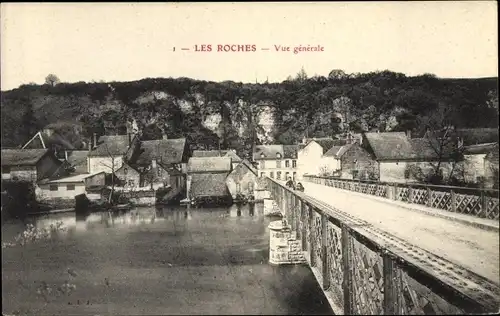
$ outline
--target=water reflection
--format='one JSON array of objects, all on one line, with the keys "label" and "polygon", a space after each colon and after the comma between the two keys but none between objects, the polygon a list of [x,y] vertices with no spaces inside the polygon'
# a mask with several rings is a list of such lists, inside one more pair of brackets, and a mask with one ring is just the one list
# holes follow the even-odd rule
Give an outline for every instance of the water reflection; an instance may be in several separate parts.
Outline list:
[{"label": "water reflection", "polygon": [[86,231],[94,231],[98,229],[120,228],[135,227],[143,225],[157,225],[162,222],[169,221],[167,222],[179,223],[193,221],[201,221],[211,218],[222,218],[226,217],[238,219],[239,218],[246,218],[254,220],[263,217],[263,206],[260,204],[248,204],[246,205],[233,205],[230,207],[205,209],[201,208],[178,207],[138,207],[128,211],[115,211],[99,212],[86,215],[77,215],[73,212],[61,214],[54,214],[32,217],[28,222],[40,229],[48,228],[59,223],[67,232],[71,233],[75,231],[79,232]]}]

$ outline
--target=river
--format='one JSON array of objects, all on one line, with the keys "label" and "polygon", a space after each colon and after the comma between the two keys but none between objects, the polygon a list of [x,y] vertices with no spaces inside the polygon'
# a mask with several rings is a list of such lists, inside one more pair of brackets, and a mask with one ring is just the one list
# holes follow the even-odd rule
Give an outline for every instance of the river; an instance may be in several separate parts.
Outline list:
[{"label": "river", "polygon": [[46,238],[2,249],[2,309],[5,315],[17,312],[38,315],[88,315],[105,314],[120,315],[157,314],[332,314],[330,307],[310,269],[306,265],[272,266],[268,264],[269,246],[269,233],[267,226],[272,219],[264,216],[262,203],[253,206],[204,209],[188,209],[183,207],[137,208],[120,214],[98,213],[77,220],[74,213],[55,214],[29,218],[26,223],[11,222],[2,224],[2,243],[11,240],[30,223],[39,230],[61,222],[61,228]]}]

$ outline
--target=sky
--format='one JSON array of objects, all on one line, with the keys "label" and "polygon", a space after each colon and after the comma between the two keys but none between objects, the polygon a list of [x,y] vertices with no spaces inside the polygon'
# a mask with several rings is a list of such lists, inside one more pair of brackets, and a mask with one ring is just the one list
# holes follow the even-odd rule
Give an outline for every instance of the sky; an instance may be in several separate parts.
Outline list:
[{"label": "sky", "polygon": [[[41,84],[49,73],[57,75],[62,82],[129,81],[159,77],[184,77],[215,81],[233,80],[239,82],[277,82],[294,75],[303,67],[308,75],[327,75],[333,69],[341,69],[348,73],[388,70],[404,73],[409,76],[429,73],[448,78],[498,77],[497,1],[474,2],[470,1],[446,2],[342,2],[320,3],[141,3],[63,3],[59,4],[15,3],[1,4],[1,90],[5,91],[32,82]],[[255,45],[255,51],[217,52],[218,45]],[[323,51],[306,51],[293,54],[294,47],[301,46],[323,47]],[[195,51],[195,45],[212,45],[212,52]],[[291,51],[276,51],[276,45],[290,47]]]}]

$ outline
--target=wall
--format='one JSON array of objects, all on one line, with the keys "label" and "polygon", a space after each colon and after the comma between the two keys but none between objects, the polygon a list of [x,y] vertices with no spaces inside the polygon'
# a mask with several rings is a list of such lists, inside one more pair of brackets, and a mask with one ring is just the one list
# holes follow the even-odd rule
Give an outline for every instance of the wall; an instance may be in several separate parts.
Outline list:
[{"label": "wall", "polygon": [[[86,193],[85,186],[83,182],[73,182],[67,183],[38,184],[35,189],[35,193],[37,196],[37,200],[42,201],[48,200],[59,199],[73,200],[76,195],[82,194]],[[50,188],[51,185],[57,185],[58,189],[57,191],[51,191]],[[74,185],[76,189],[72,190],[68,190],[66,185]]]},{"label": "wall", "polygon": [[405,171],[407,163],[403,161],[403,162],[379,162],[380,174],[380,181],[385,182],[405,182]]},{"label": "wall", "polygon": [[465,181],[474,183],[477,182],[477,177],[481,177],[485,176],[485,168],[484,159],[487,154],[479,154],[477,155],[464,155],[464,161],[462,162],[464,170],[464,177]]},{"label": "wall", "polygon": [[226,184],[233,198],[239,193],[243,194],[244,196],[248,196],[253,193],[255,186],[256,176],[249,168],[242,164],[239,164],[229,175],[226,180]]},{"label": "wall", "polygon": [[91,176],[88,177],[84,179],[85,186],[100,186],[105,185],[105,173],[101,173]]},{"label": "wall", "polygon": [[494,188],[498,189],[499,175],[498,173],[499,169],[499,163],[498,159],[486,159],[484,162],[484,166],[485,186],[488,188]]},{"label": "wall", "polygon": [[319,167],[320,174],[325,171],[328,175],[332,175],[334,171],[340,170],[341,166],[341,162],[340,160],[336,158],[331,156],[326,156],[328,157],[321,157],[320,168]]},{"label": "wall", "polygon": [[[137,170],[125,164],[122,167],[117,170],[116,169],[115,176],[121,181],[125,182],[124,187],[132,188],[139,187],[140,183],[140,174]],[[125,174],[125,169],[127,169],[127,171]]]},{"label": "wall", "polygon": [[321,163],[322,162],[323,148],[316,142],[312,141],[305,147],[298,152],[297,169],[297,179],[301,180],[304,174],[308,174],[315,175],[319,174]]},{"label": "wall", "polygon": [[2,174],[2,179],[6,179],[16,177],[20,180],[33,181],[34,183],[37,179],[37,174],[36,167],[34,166],[16,166],[10,168],[10,175],[11,176],[7,177],[7,174]]},{"label": "wall", "polygon": [[358,145],[354,144],[342,155],[340,167],[341,167],[341,177],[347,179],[353,179],[353,169],[358,171],[357,179],[370,180],[370,176],[374,176],[378,178],[379,171],[378,168],[378,163],[374,160],[368,152]]},{"label": "wall", "polygon": [[[103,171],[107,173],[112,173],[112,158],[110,157],[88,157],[88,163],[89,173],[95,173]],[[123,164],[123,158],[120,154],[120,156],[114,156],[114,169],[115,171],[119,169]]]}]

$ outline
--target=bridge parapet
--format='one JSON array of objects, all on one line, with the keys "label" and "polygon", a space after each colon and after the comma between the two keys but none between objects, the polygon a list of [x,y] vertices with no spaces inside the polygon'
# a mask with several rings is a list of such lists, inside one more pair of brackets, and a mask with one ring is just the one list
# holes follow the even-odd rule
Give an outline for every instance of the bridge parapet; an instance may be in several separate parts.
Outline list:
[{"label": "bridge parapet", "polygon": [[309,182],[380,197],[413,204],[417,204],[425,206],[482,218],[497,220],[500,218],[500,213],[499,209],[500,203],[498,190],[448,186],[443,186],[414,183],[394,183],[363,180],[362,181],[322,176],[304,175],[304,180]]},{"label": "bridge parapet", "polygon": [[453,263],[386,233],[361,220],[310,197],[301,192],[293,191],[272,179],[267,178],[271,195],[282,211],[300,243],[305,257],[331,304],[335,314],[387,314],[391,315],[426,314],[461,314],[498,312],[500,304],[500,289],[498,285]]}]

